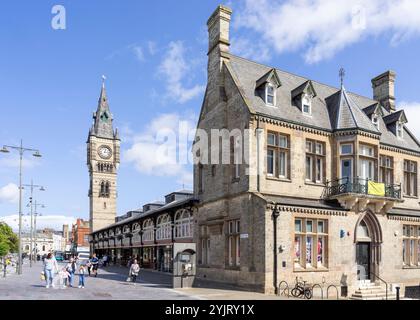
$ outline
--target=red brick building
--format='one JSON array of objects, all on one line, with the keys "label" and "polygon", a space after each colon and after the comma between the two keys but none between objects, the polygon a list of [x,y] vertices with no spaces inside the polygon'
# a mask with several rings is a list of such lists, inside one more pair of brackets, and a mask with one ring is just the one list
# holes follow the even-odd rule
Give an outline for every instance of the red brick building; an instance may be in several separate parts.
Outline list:
[{"label": "red brick building", "polygon": [[73,224],[72,229],[72,240],[73,248],[85,247],[89,247],[89,241],[90,225],[89,221],[85,221],[81,218],[77,219],[76,224]]}]

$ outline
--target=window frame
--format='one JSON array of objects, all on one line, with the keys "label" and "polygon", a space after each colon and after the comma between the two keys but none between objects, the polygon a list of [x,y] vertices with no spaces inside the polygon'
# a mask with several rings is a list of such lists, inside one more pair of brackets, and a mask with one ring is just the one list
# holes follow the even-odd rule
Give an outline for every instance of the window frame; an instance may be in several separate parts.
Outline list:
[{"label": "window frame", "polygon": [[240,267],[240,219],[236,219],[227,221],[226,237],[227,243],[227,266],[230,268],[236,268]]},{"label": "window frame", "polygon": [[[415,161],[405,159],[403,162],[403,190],[404,196],[409,197],[418,197],[418,163]],[[413,186],[412,180],[414,180],[414,184]]]},{"label": "window frame", "polygon": [[[290,135],[279,132],[267,131],[266,154],[266,173],[267,177],[274,178],[281,180],[290,180],[290,164],[291,150]],[[273,151],[273,173],[268,173],[268,153]],[[273,134],[275,137],[274,145],[269,143],[268,137]],[[286,146],[282,145],[281,141],[286,141]],[[281,166],[281,165],[283,160],[285,165]],[[281,174],[283,170],[284,170],[284,174]],[[284,138],[284,140],[281,139]]]},{"label": "window frame", "polygon": [[[276,90],[274,85],[268,82],[267,82],[265,86],[265,104],[272,107],[276,106]],[[273,103],[270,103],[268,99],[268,97],[272,97],[273,101]],[[269,88],[273,89],[272,90],[272,94],[269,94]]]},{"label": "window frame", "polygon": [[[305,144],[305,181],[310,183],[321,184],[325,184],[326,178],[326,142],[310,139],[306,139]],[[318,168],[318,162],[320,162],[320,166]],[[308,169],[308,161],[310,158],[309,165]],[[308,177],[308,173],[310,173],[310,177]]]},{"label": "window frame", "polygon": [[402,262],[403,268],[420,268],[420,225],[411,225],[403,224],[402,243],[403,247],[402,254]]}]

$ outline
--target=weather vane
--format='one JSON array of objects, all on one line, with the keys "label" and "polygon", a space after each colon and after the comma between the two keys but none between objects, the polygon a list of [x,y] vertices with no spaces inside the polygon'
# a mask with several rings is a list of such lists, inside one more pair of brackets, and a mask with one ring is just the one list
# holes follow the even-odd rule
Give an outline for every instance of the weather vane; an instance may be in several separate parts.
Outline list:
[{"label": "weather vane", "polygon": [[345,70],[344,68],[340,68],[339,73],[339,75],[341,83],[341,87],[343,87],[344,80],[345,74]]}]

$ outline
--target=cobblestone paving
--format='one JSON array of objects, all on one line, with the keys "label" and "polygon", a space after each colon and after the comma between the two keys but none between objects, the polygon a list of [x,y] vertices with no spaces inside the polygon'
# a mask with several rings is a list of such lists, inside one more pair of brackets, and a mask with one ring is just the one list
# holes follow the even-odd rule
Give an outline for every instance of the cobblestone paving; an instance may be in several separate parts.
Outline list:
[{"label": "cobblestone paving", "polygon": [[[12,273],[5,278],[0,278],[0,300],[7,300],[93,300],[146,300],[150,299],[183,300],[191,300],[197,298],[180,293],[168,288],[168,284],[163,281],[146,282],[140,274],[139,280],[137,286],[126,282],[127,273],[124,267],[120,272],[116,272],[111,268],[107,270],[100,269],[97,278],[91,277],[86,277],[85,281],[86,289],[72,288],[61,289],[55,288],[45,288],[45,281],[40,280],[40,275],[42,268],[41,263],[39,262],[31,268],[25,265],[21,276]],[[78,278],[76,275],[74,283],[78,284]],[[161,278],[156,275],[155,278]]]}]

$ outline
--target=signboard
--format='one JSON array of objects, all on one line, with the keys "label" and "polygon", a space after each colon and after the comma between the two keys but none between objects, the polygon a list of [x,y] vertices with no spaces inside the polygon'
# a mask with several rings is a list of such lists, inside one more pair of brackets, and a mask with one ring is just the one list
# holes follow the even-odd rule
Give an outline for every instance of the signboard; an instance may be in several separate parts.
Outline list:
[{"label": "signboard", "polygon": [[242,239],[248,239],[249,238],[249,234],[241,234],[240,237]]}]

